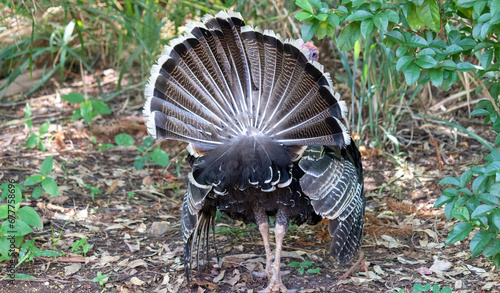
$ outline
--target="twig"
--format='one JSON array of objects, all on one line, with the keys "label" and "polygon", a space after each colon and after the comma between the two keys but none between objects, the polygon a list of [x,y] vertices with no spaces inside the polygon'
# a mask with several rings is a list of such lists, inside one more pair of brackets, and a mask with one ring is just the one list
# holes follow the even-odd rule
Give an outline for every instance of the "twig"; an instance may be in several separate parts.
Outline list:
[{"label": "twig", "polygon": [[429,139],[429,143],[433,145],[435,147],[437,155],[438,160],[438,164],[439,172],[442,172],[443,170],[443,166],[444,164],[441,156],[439,150],[439,146],[437,140],[433,137],[435,136],[430,135]]}]

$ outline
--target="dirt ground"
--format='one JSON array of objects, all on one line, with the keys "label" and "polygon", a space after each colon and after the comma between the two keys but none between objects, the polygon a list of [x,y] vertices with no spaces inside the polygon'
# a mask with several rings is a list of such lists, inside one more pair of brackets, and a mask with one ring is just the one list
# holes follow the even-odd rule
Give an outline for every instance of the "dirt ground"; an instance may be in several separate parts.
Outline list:
[{"label": "dirt ground", "polygon": [[[47,156],[53,156],[55,168],[51,175],[59,185],[59,197],[54,198],[46,194],[37,199],[29,198],[22,204],[33,206],[41,216],[44,225],[26,238],[36,240],[34,244],[42,250],[51,249],[65,254],[56,258],[36,258],[31,262],[21,264],[15,272],[35,276],[34,280],[1,281],[0,292],[187,292],[182,260],[183,246],[180,230],[180,208],[186,181],[187,163],[180,165],[180,179],[177,174],[177,163],[183,156],[183,145],[175,142],[163,142],[162,147],[170,156],[171,164],[165,169],[153,164],[139,171],[134,170],[133,161],[139,153],[135,147],[115,147],[102,151],[97,147],[104,143],[114,143],[115,134],[127,133],[135,137],[136,145],[140,145],[147,134],[140,115],[143,101],[140,95],[117,96],[109,102],[113,115],[97,116],[91,130],[83,122],[69,120],[75,107],[61,100],[60,95],[73,89],[65,88],[54,92],[48,89],[29,100],[33,113],[34,131],[46,120],[52,121],[48,137],[44,138],[48,151],[30,150],[24,146],[29,133],[24,124],[25,101],[12,104],[0,103],[0,185],[11,179],[22,184],[28,176],[39,173],[40,164]],[[290,289],[300,292],[411,292],[414,284],[448,286],[455,292],[500,292],[500,274],[481,256],[471,261],[468,240],[445,247],[444,241],[454,222],[445,220],[443,210],[432,207],[444,188],[436,184],[445,176],[456,176],[472,165],[480,164],[484,148],[474,140],[436,124],[407,120],[398,134],[404,142],[401,156],[394,156],[391,152],[362,148],[367,203],[365,233],[362,247],[368,267],[370,278],[359,268],[350,277],[339,281],[340,277],[353,263],[336,266],[328,254],[329,238],[325,225],[292,227],[285,238],[283,259],[284,283]],[[216,243],[221,256],[221,263],[213,258],[209,265],[193,272],[194,280],[190,292],[257,292],[265,287],[266,280],[252,276],[264,260],[263,244],[256,226],[233,221],[222,216],[216,227]],[[480,121],[456,118],[455,122],[467,127],[491,141],[495,138]],[[72,244],[84,237],[91,246],[86,256],[71,253]],[[310,261],[314,263],[305,269],[319,269],[319,273],[299,273],[298,268],[287,265],[296,261]],[[102,194],[96,194],[94,200],[84,184],[98,187]],[[98,272],[109,277],[103,285],[93,281]],[[7,264],[3,261],[0,265],[0,277],[6,274]],[[97,143],[91,143],[91,135],[96,137]],[[432,142],[431,135],[437,142],[437,148]],[[443,160],[440,166],[437,151]],[[32,186],[24,194],[31,194]]]}]

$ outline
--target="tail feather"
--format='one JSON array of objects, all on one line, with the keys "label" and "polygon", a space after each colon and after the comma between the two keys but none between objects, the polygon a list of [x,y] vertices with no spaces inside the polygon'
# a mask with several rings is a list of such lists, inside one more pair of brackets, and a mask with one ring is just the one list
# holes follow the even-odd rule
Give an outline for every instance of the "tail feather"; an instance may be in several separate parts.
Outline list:
[{"label": "tail feather", "polygon": [[302,150],[301,146],[320,144],[341,146],[350,145],[349,133],[341,121],[346,111],[345,103],[339,101],[339,95],[334,93],[328,74],[323,73],[322,66],[306,57],[301,51],[299,41],[282,41],[279,36],[270,31],[262,32],[245,24],[238,13],[228,11],[205,17],[200,21],[189,24],[185,35],[171,42],[171,47],[166,47],[157,65],[153,67],[150,81],[146,88],[147,101],[144,110],[150,133],[160,138],[179,139],[197,145],[203,152],[203,147],[210,149],[215,145],[254,135],[264,135],[286,146],[300,146],[295,150]]}]

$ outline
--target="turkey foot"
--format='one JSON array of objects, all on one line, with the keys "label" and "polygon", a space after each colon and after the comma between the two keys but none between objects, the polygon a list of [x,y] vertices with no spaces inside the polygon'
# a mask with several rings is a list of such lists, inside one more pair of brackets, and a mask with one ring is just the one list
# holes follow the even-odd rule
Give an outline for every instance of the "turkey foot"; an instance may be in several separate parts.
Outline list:
[{"label": "turkey foot", "polygon": [[264,209],[260,208],[254,208],[255,217],[257,220],[259,228],[263,240],[266,256],[266,265],[265,270],[260,266],[261,272],[253,272],[253,275],[260,278],[267,276],[268,280],[272,279],[270,274],[272,258],[269,239],[269,226],[268,217]]},{"label": "turkey foot", "polygon": [[350,269],[339,278],[338,281],[342,280],[346,278],[360,265],[365,270],[367,278],[370,278],[367,266],[366,265],[366,264],[363,251],[360,251],[358,260],[350,267]]},{"label": "turkey foot", "polygon": [[265,289],[260,291],[260,293],[278,292],[287,293],[289,292],[282,282],[281,278],[280,265],[281,254],[282,246],[283,239],[287,229],[287,225],[279,224],[276,220],[275,227],[275,235],[276,247],[275,258],[271,272],[271,277],[269,281],[268,285]]}]

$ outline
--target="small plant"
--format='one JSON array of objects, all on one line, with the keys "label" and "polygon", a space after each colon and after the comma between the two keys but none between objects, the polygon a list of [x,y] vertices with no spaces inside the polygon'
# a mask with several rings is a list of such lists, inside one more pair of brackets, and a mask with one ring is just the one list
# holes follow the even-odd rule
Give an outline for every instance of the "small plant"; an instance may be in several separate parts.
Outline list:
[{"label": "small plant", "polygon": [[[83,238],[73,244],[71,252],[77,254],[83,254],[85,257],[86,255],[91,246],[90,244],[85,244],[85,243],[87,239],[86,237]],[[81,248],[81,250],[78,249]]]},{"label": "small plant", "polygon": [[53,157],[48,157],[42,162],[40,171],[41,170],[40,174],[33,175],[27,178],[23,186],[30,186],[40,183],[42,184],[38,186],[33,190],[32,197],[35,198],[39,198],[42,194],[43,190],[52,196],[58,197],[58,187],[56,181],[52,178],[47,176],[52,172],[53,168]]},{"label": "small plant", "polygon": [[[419,283],[418,283],[413,286],[414,291],[413,289],[412,293],[428,292],[431,288],[431,286],[432,285],[428,284],[424,286]],[[444,287],[441,291],[439,285],[435,284],[437,285],[432,286],[432,292],[435,293],[451,293],[452,291],[450,287]],[[398,291],[393,291],[393,293],[404,293],[404,290],[402,289]]]},{"label": "small plant", "polygon": [[[7,204],[0,206],[0,220],[4,220],[0,227],[0,262],[7,260],[11,260],[14,252],[14,247],[20,247],[18,261],[14,268],[16,268],[24,262],[28,262],[37,256],[43,256],[48,257],[61,255],[61,253],[55,251],[47,250],[42,251],[34,245],[34,239],[27,241],[23,243],[24,237],[33,232],[32,227],[42,228],[42,223],[38,214],[32,207],[28,206],[20,207],[23,197],[21,192],[25,187],[15,183],[8,183],[0,186],[3,190],[1,200],[6,200]],[[14,278],[19,279],[35,278],[28,275],[22,274],[14,274]],[[7,274],[2,280],[8,276]]]},{"label": "small plant", "polygon": [[86,123],[90,124],[95,117],[99,114],[110,114],[111,111],[107,104],[100,100],[90,99],[86,100],[82,93],[71,93],[62,96],[62,99],[72,104],[81,104],[74,112],[71,119],[75,120],[83,118]]},{"label": "small plant", "polygon": [[30,103],[26,103],[25,110],[25,118],[24,116],[25,121],[26,122],[24,122],[28,129],[28,131],[31,131],[32,125],[32,118],[31,120],[32,113],[31,108],[29,104]]},{"label": "small plant", "polygon": [[[498,268],[500,267],[500,196],[500,151],[497,147],[485,157],[486,163],[482,166],[476,166],[464,172],[460,177],[447,177],[441,180],[439,184],[453,186],[445,189],[442,196],[436,202],[434,207],[440,207],[446,204],[444,209],[446,218],[450,220],[455,218],[461,221],[454,226],[448,235],[444,244],[448,245],[465,239],[473,230],[477,229],[470,243],[470,248],[473,259],[481,253],[489,260],[493,260],[494,265]],[[485,123],[491,121],[493,125],[493,130],[500,133],[500,121],[498,114],[489,100],[483,100],[478,103],[471,115],[486,115]],[[500,134],[495,139],[495,145],[500,146]],[[476,176],[469,188],[469,183],[474,175]]]},{"label": "small plant", "polygon": [[[41,151],[45,151],[46,150],[46,146],[43,140],[43,138],[48,132],[50,125],[50,123],[51,122],[47,121],[40,125],[39,129],[38,134],[35,133],[30,135],[27,140],[25,146],[31,149],[32,149],[38,146],[38,147]],[[27,125],[30,130],[31,128],[32,123],[31,119],[27,120],[26,120],[25,124]]]},{"label": "small plant", "polygon": [[305,261],[299,262],[295,261],[288,264],[289,267],[294,267],[299,268],[298,271],[301,275],[303,275],[305,271],[308,274],[320,274],[320,267],[317,267],[314,269],[305,269],[313,265],[315,263],[312,261]]},{"label": "small plant", "polygon": [[[136,170],[141,170],[147,163],[151,161],[165,168],[169,163],[169,157],[167,153],[160,148],[160,146],[153,150],[153,146],[154,142],[151,137],[144,138],[144,145],[138,146],[135,148],[139,151],[140,155],[137,155],[134,162],[134,166]],[[134,146],[134,140],[129,134],[122,133],[115,136],[115,141],[117,145],[124,146]]]},{"label": "small plant", "polygon": [[98,282],[101,286],[101,287],[107,282],[109,275],[105,274],[107,275],[102,275],[100,271],[98,271],[97,275],[93,280],[92,278],[92,282]]},{"label": "small plant", "polygon": [[133,198],[136,193],[132,191],[128,191],[130,192],[127,192],[127,199],[129,199]]},{"label": "small plant", "polygon": [[88,189],[90,189],[91,195],[92,200],[94,200],[95,194],[102,194],[102,193],[97,187],[91,186],[88,184],[84,184],[84,187]]}]

